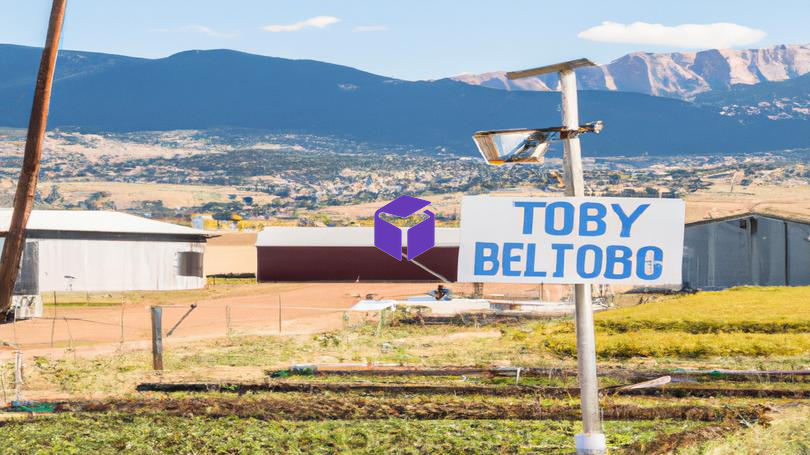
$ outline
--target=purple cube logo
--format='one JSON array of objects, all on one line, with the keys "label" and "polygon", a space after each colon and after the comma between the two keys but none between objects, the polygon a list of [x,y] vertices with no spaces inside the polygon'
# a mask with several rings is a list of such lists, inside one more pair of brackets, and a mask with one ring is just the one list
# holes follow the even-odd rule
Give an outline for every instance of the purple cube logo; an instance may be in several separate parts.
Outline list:
[{"label": "purple cube logo", "polygon": [[[380,218],[380,214],[384,213],[400,217],[408,217],[432,203],[428,201],[405,195],[403,195],[382,207],[375,212],[374,227],[374,243],[376,247],[398,260],[402,260],[402,229]],[[429,215],[427,219],[407,229],[407,259],[412,260],[435,245],[435,214],[425,209],[423,213]]]}]

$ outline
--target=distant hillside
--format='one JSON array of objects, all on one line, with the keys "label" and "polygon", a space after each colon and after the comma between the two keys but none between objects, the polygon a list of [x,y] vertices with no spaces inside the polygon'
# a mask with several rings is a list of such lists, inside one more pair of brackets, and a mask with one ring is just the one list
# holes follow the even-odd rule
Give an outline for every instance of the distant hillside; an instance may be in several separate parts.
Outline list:
[{"label": "distant hillside", "polygon": [[696,102],[707,105],[716,106],[724,115],[744,118],[754,116],[765,116],[773,120],[796,119],[810,119],[810,73],[797,78],[778,82],[766,82],[750,86],[742,85],[734,86],[731,90],[710,92],[697,96]]},{"label": "distant hillside", "polygon": [[[698,94],[714,90],[727,90],[737,84],[749,85],[767,81],[781,81],[807,74],[810,70],[810,45],[780,45],[762,49],[738,50],[709,50],[698,52],[663,53],[659,54],[638,52],[626,55],[607,64],[592,68],[586,68],[578,71],[578,81],[582,89],[634,92],[689,100]],[[510,90],[537,90],[542,91],[555,90],[558,84],[557,76],[553,74],[513,81],[506,80],[504,70],[476,75],[461,75],[452,77],[452,79],[474,85]]]},{"label": "distant hillside", "polygon": [[[41,55],[40,49],[25,46],[9,45],[0,44],[0,90],[11,87],[29,87],[32,82],[32,77],[35,78]],[[117,55],[88,52],[81,52],[64,51],[59,52],[57,65],[59,70],[55,77],[56,82],[74,77],[79,77],[107,69],[120,64],[135,62],[141,59]],[[33,67],[35,73],[30,73]]]},{"label": "distant hillside", "polygon": [[[166,58],[150,60],[66,51],[60,53],[49,126],[94,131],[135,131],[243,127],[278,132],[293,132],[342,137],[370,143],[409,144],[425,148],[444,147],[461,154],[477,155],[470,137],[474,131],[482,129],[551,126],[560,124],[559,94],[546,92],[511,92],[478,87],[450,80],[411,82],[383,77],[343,66],[307,60],[291,60],[247,54],[228,50],[182,52]],[[810,129],[807,122],[792,121],[778,122],[787,134],[774,134],[773,122],[755,119],[745,124],[718,114],[715,107],[703,108],[677,100],[623,92],[585,91],[580,94],[582,121],[603,119],[607,126],[599,137],[586,137],[587,153],[597,155],[658,155],[750,152],[810,146]],[[17,56],[17,64],[0,72],[0,125],[18,127],[27,126],[39,50],[14,46],[0,46],[0,62],[4,62],[9,51]]]}]

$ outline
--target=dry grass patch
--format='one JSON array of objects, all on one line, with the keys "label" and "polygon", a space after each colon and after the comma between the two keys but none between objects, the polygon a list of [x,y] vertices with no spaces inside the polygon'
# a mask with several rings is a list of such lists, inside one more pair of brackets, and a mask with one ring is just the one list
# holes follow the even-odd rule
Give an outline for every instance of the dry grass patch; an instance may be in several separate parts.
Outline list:
[{"label": "dry grass patch", "polygon": [[769,425],[753,425],[742,431],[734,433],[723,438],[703,445],[684,450],[678,453],[685,455],[735,455],[806,454],[810,453],[810,408],[806,405],[787,407],[772,415],[772,419]]}]

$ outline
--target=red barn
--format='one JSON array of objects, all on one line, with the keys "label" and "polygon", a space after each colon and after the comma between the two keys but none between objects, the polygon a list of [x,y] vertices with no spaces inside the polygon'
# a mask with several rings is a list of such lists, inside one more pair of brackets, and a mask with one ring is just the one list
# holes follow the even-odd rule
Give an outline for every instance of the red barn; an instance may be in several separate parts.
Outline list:
[{"label": "red barn", "polygon": [[[440,281],[442,277],[450,281],[456,281],[459,244],[459,228],[436,228],[436,245],[413,260],[397,260],[374,246],[374,232],[372,227],[335,227],[331,228],[303,227],[269,227],[259,233],[257,240],[257,279],[261,282],[308,282],[405,281],[409,282],[430,281]],[[407,245],[403,245],[403,251],[407,251]],[[403,244],[407,240],[403,234]]]}]

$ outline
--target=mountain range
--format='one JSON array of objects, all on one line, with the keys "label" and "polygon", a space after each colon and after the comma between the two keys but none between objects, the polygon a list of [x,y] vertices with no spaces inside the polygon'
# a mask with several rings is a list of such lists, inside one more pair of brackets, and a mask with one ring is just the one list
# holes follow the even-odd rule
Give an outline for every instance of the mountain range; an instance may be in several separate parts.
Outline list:
[{"label": "mountain range", "polygon": [[810,120],[810,73],[796,78],[778,82],[765,82],[753,85],[737,85],[728,90],[706,92],[697,96],[695,101],[705,106],[714,106],[723,115],[743,119],[764,116],[772,120],[797,119]]},{"label": "mountain range", "polygon": [[[694,99],[698,94],[718,90],[728,90],[737,85],[751,85],[763,82],[783,81],[810,73],[810,45],[779,45],[761,49],[736,50],[726,49],[722,50],[714,49],[697,52],[655,53],[638,52],[625,55],[609,63],[590,68],[583,68],[577,71],[579,89],[590,90],[624,91],[689,100]],[[467,74],[452,77],[451,79],[470,84],[499,89],[545,91],[556,90],[558,83],[556,73],[512,81],[507,79],[505,70],[475,75]]]},{"label": "mountain range", "polygon": [[[290,132],[342,137],[368,143],[411,145],[429,150],[437,146],[462,155],[478,155],[470,136],[477,130],[560,125],[559,94],[550,92],[493,90],[452,80],[410,82],[377,75],[344,66],[308,60],[292,60],[248,54],[229,50],[186,51],[165,58],[148,59],[75,51],[59,51],[48,127],[95,132],[228,128],[249,128],[277,132]],[[606,126],[601,136],[587,135],[583,138],[588,155],[660,155],[738,153],[810,147],[810,123],[802,119],[774,121],[764,116],[750,116],[743,119],[723,114],[718,104],[702,106],[676,99],[619,91],[585,90],[579,93],[581,121],[603,120]],[[41,49],[0,44],[0,126],[26,127]]]}]

